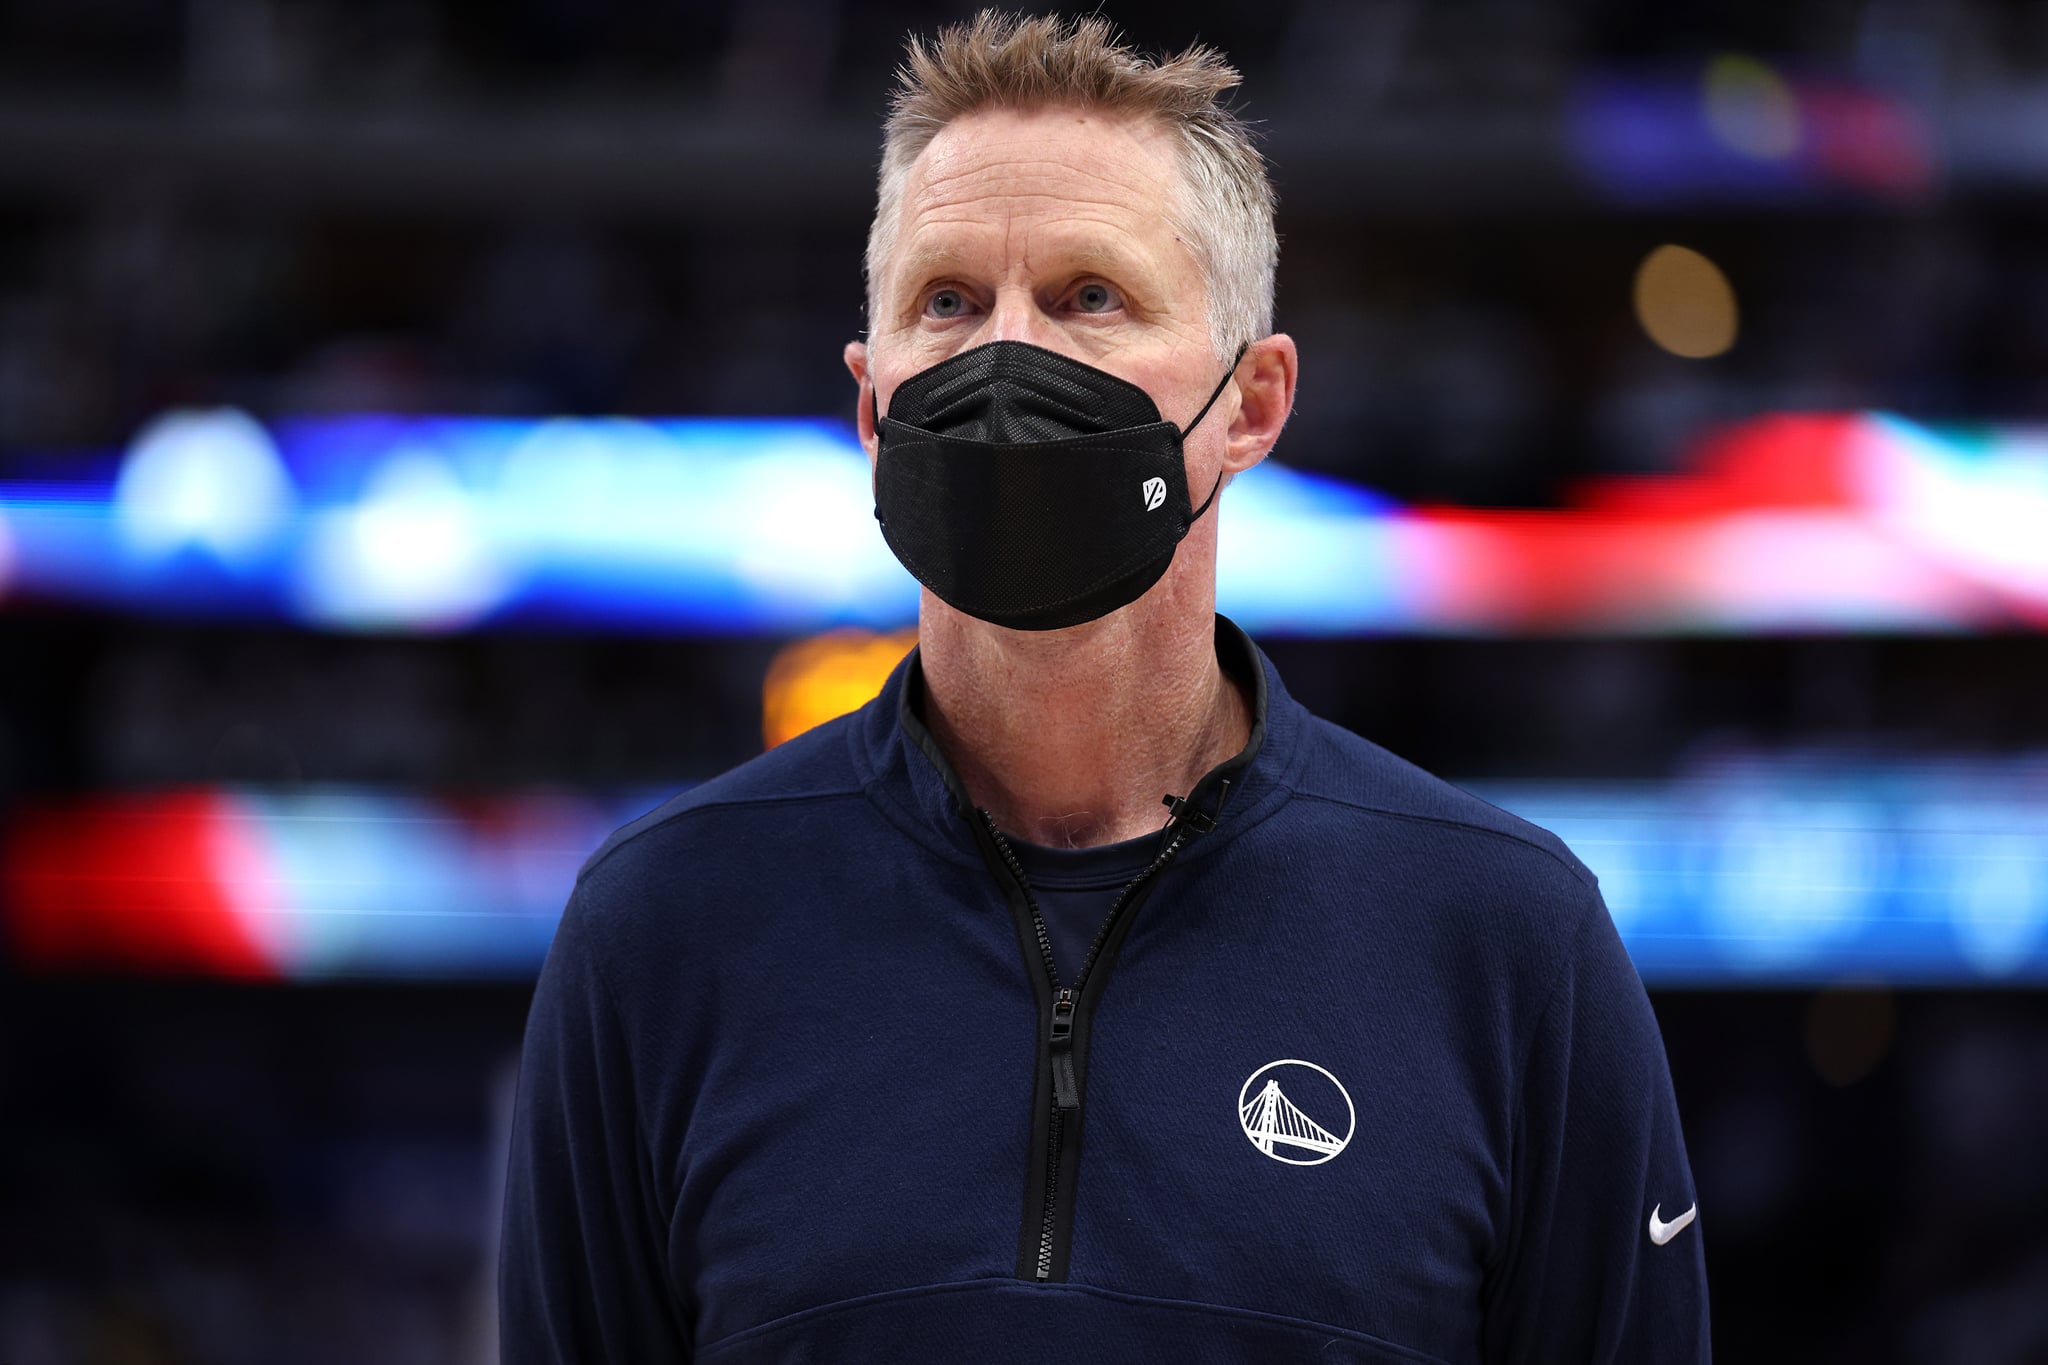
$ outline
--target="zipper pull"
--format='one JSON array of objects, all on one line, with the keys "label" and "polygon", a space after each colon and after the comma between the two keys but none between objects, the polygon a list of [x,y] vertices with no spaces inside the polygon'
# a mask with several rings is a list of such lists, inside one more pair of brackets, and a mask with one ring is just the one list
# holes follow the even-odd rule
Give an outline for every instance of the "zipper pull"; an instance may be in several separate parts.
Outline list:
[{"label": "zipper pull", "polygon": [[1053,1074],[1055,1108],[1065,1111],[1077,1110],[1080,1102],[1072,1048],[1072,1028],[1075,1006],[1074,991],[1070,988],[1060,988],[1055,994],[1050,1035],[1050,1051]]}]

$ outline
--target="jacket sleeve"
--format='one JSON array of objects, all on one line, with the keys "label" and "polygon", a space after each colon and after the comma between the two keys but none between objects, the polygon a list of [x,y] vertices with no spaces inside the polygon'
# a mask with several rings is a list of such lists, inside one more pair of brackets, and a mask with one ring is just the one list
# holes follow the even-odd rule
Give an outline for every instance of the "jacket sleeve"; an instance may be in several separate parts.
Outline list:
[{"label": "jacket sleeve", "polygon": [[689,1317],[666,1271],[667,1219],[660,1208],[634,1080],[631,1049],[577,899],[573,896],[545,961],[528,1018],[512,1126],[499,1266],[500,1359],[507,1365],[563,1365],[567,1362],[684,1362],[691,1359]]},{"label": "jacket sleeve", "polygon": [[1490,1269],[1483,1338],[1488,1365],[1531,1362],[1708,1362],[1710,1345],[1701,1224],[1660,1030],[1636,972],[1597,893],[1589,893],[1590,904],[1537,1025],[1522,1076],[1522,1093],[1515,1118],[1507,1241]]}]

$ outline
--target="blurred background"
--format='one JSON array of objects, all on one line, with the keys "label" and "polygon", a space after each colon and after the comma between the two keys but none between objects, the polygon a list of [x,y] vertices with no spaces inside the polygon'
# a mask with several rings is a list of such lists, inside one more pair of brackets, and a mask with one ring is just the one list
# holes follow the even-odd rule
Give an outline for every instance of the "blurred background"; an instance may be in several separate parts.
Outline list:
[{"label": "blurred background", "polygon": [[[839,348],[862,329],[861,259],[884,99],[903,36],[969,6],[839,1],[7,0],[0,2],[0,1363],[492,1361],[494,1240],[508,1105],[529,989],[578,862],[616,823],[863,698],[911,642],[916,595],[875,532]],[[1241,66],[1281,194],[1280,321],[1303,353],[1300,405],[1275,458],[1225,497],[1221,598],[1312,708],[1564,835],[1597,872],[1662,1020],[1700,1193],[1720,1358],[1737,1362],[2048,1362],[2048,5],[2010,1],[1269,0],[1256,6],[1126,0],[1111,13],[1142,46],[1216,42]]]}]

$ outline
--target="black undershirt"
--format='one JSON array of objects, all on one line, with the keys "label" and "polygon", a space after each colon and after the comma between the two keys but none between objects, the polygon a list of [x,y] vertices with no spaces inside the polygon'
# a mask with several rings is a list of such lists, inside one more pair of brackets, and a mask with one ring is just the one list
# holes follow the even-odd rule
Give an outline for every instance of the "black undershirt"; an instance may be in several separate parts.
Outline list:
[{"label": "black undershirt", "polygon": [[1082,964],[1119,891],[1152,864],[1160,849],[1161,834],[1157,832],[1124,842],[1079,849],[1052,848],[1014,839],[1009,841],[1025,873],[1046,926],[1062,986],[1073,986]]}]

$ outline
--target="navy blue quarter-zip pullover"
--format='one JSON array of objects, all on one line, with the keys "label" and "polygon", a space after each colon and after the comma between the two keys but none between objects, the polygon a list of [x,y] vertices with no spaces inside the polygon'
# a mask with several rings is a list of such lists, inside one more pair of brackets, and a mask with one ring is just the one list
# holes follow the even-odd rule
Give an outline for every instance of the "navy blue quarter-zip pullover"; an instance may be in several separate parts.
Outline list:
[{"label": "navy blue quarter-zip pullover", "polygon": [[1433,778],[1301,709],[1250,640],[1219,617],[1218,655],[1255,702],[1251,743],[1189,793],[1082,956],[1056,954],[1014,844],[968,801],[919,719],[921,676],[914,651],[873,703],[690,792],[618,832],[584,867],[543,972],[528,1024],[509,1172],[501,1272],[503,1357],[507,1362],[1077,1361],[1698,1362],[1709,1357],[1701,1227],[1658,1027],[1589,872],[1553,837]]}]

